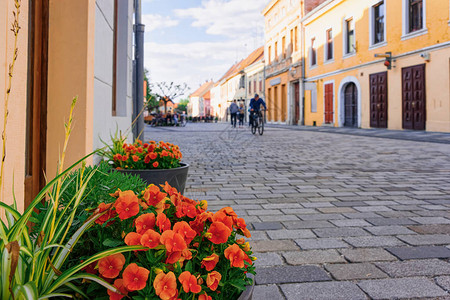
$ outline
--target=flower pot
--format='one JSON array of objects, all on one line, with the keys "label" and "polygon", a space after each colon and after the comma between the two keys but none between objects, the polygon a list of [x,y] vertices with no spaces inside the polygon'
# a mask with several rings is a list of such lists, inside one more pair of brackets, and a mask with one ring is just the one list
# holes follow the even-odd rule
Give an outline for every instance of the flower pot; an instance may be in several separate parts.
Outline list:
[{"label": "flower pot", "polygon": [[189,165],[181,162],[180,167],[171,169],[159,169],[137,170],[124,170],[122,169],[117,171],[139,176],[148,184],[153,184],[158,185],[163,184],[167,181],[171,186],[176,188],[179,192],[183,194],[185,187],[188,173]]},{"label": "flower pot", "polygon": [[255,283],[254,276],[255,275],[247,273],[247,276],[253,279],[253,283],[251,286],[247,286],[246,290],[242,292],[242,293],[238,299],[236,300],[251,300],[252,298]]}]

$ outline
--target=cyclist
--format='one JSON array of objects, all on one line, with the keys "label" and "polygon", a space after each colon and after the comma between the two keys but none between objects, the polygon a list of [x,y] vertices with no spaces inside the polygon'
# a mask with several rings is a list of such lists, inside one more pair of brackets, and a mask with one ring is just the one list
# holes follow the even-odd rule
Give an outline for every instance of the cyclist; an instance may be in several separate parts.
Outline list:
[{"label": "cyclist", "polygon": [[260,99],[258,94],[255,94],[254,98],[251,99],[250,104],[250,115],[249,119],[250,123],[249,125],[253,124],[253,117],[257,117],[261,110],[261,105],[267,110],[266,104],[262,98],[261,97]]}]

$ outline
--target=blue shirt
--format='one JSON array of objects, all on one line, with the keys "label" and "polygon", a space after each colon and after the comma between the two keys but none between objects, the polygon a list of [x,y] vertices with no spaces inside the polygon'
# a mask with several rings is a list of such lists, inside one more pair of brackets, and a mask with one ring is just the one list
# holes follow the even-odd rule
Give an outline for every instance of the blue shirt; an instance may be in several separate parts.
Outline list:
[{"label": "blue shirt", "polygon": [[262,104],[264,108],[267,109],[266,105],[263,99],[261,98],[260,98],[257,100],[256,101],[253,97],[250,102],[250,108],[254,110],[255,111],[260,111],[260,107]]}]

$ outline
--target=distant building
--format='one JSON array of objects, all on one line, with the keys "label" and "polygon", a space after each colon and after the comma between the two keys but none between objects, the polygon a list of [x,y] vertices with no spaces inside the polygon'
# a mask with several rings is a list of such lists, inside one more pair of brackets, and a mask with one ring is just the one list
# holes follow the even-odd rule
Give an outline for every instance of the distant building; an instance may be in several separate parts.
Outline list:
[{"label": "distant building", "polygon": [[267,118],[270,123],[297,124],[302,117],[300,113],[300,82],[302,70],[301,65],[301,26],[300,21],[302,13],[301,1],[281,0],[271,0],[263,11],[265,22],[265,89],[266,101],[269,109]]},{"label": "distant building", "polygon": [[206,116],[211,114],[211,96],[210,91],[214,85],[214,81],[206,81],[195,91],[189,96],[188,112],[187,113],[188,115],[193,117]]}]

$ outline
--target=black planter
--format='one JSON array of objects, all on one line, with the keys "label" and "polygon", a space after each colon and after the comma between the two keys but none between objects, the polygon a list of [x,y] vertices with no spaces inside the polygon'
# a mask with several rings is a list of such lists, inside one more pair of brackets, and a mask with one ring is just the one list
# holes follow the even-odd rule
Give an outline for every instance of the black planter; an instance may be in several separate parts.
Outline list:
[{"label": "black planter", "polygon": [[172,187],[175,187],[179,192],[183,194],[185,187],[188,173],[189,165],[182,163],[180,167],[171,169],[160,169],[138,170],[117,170],[117,171],[139,176],[148,184],[154,184],[158,186],[161,184],[165,184],[166,180]]},{"label": "black planter", "polygon": [[247,276],[253,279],[253,283],[251,286],[247,286],[246,290],[242,292],[242,293],[238,299],[236,300],[251,300],[252,298],[255,282],[254,275],[252,274],[247,273]]}]

